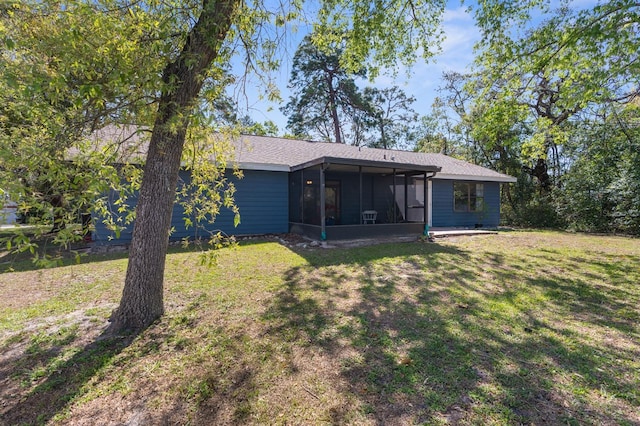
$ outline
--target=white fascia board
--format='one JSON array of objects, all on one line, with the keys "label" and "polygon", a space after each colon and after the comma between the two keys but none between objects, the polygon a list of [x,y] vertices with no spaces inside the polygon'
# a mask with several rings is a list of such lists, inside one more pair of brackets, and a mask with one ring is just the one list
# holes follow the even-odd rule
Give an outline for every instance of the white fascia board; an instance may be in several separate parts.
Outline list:
[{"label": "white fascia board", "polygon": [[243,162],[238,163],[238,168],[242,170],[251,170],[268,171],[289,172],[291,168],[287,165],[283,164],[258,163]]},{"label": "white fascia board", "polygon": [[486,176],[464,175],[446,174],[438,173],[431,179],[444,180],[473,181],[485,181],[494,182],[509,183],[513,183],[517,182],[517,178],[505,175],[501,176]]}]

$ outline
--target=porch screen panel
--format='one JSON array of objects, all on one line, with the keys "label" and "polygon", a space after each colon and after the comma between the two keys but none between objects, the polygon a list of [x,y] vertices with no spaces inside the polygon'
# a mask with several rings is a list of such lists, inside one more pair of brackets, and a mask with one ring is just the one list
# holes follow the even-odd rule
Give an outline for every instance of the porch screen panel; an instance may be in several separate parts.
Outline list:
[{"label": "porch screen panel", "polygon": [[303,193],[303,187],[304,183],[302,179],[304,174],[301,170],[290,174],[289,177],[289,218],[290,222],[298,223],[302,223]]},{"label": "porch screen panel", "polygon": [[410,222],[424,222],[424,207],[425,203],[424,194],[424,180],[420,179],[412,178],[407,189],[407,211],[406,220]]},{"label": "porch screen panel", "polygon": [[372,186],[371,190],[373,201],[373,205],[369,208],[366,201],[363,202],[363,209],[367,210],[371,209],[378,212],[376,223],[393,223],[394,202],[393,193],[393,176],[372,175]]},{"label": "porch screen panel", "polygon": [[302,206],[302,222],[306,224],[315,225],[320,225],[321,221],[320,216],[320,171],[316,170],[308,169],[303,171],[303,175]]},{"label": "porch screen panel", "polygon": [[[395,206],[390,207],[389,216],[389,222],[392,223],[401,222],[405,221],[406,217],[405,204],[405,180],[404,176],[395,176],[395,189],[393,184],[389,187],[392,194],[395,192]],[[393,219],[393,214],[397,215],[395,219]]]}]

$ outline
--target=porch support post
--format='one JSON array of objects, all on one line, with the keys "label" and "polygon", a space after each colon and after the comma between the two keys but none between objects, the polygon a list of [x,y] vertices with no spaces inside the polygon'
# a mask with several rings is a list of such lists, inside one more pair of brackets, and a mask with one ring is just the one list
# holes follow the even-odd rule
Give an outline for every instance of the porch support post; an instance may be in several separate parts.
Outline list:
[{"label": "porch support post", "polygon": [[305,196],[304,198],[305,190],[305,179],[304,177],[305,173],[304,169],[300,171],[300,198],[299,202],[300,208],[300,219],[301,223],[305,224],[304,211],[304,202]]},{"label": "porch support post", "polygon": [[326,240],[326,222],[325,201],[326,203],[325,196],[325,166],[323,163],[320,168],[320,210],[321,232],[321,240]]},{"label": "porch support post", "polygon": [[408,177],[406,172],[405,171],[404,178],[404,218],[403,216],[404,222],[408,222],[409,205],[408,204]]},{"label": "porch support post", "polygon": [[359,219],[362,224],[363,201],[363,183],[362,170],[362,166],[358,166],[359,174]]},{"label": "porch support post", "polygon": [[394,167],[393,172],[393,199],[392,203],[393,209],[393,224],[397,223],[396,199],[396,170]]},{"label": "porch support post", "polygon": [[428,187],[427,189],[428,183],[427,172],[424,173],[423,197],[423,214],[424,224],[425,228],[424,235],[428,237],[429,235],[429,231],[428,208],[428,198],[427,200]]},{"label": "porch support post", "polygon": [[432,181],[430,178],[428,181],[428,194],[427,192],[428,198],[428,223],[431,228],[433,226],[432,219],[433,206],[432,203]]}]

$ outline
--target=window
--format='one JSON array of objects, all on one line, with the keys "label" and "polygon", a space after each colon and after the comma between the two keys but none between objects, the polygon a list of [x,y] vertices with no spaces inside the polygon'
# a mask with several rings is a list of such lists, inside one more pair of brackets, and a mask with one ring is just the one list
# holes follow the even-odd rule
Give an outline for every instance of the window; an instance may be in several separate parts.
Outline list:
[{"label": "window", "polygon": [[474,212],[483,210],[484,202],[484,185],[481,183],[454,182],[454,211],[459,212]]}]

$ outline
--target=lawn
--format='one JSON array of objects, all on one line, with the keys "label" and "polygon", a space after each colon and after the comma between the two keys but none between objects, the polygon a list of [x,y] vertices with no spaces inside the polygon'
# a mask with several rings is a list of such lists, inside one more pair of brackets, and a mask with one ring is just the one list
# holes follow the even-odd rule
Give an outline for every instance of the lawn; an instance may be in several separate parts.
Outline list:
[{"label": "lawn", "polygon": [[166,315],[141,335],[113,340],[101,336],[108,317],[120,298],[127,259],[117,255],[84,257],[82,263],[33,271],[27,264],[12,265],[17,272],[0,272],[0,424],[195,424],[380,424],[640,424],[640,240],[618,237],[590,236],[552,232],[507,232],[496,235],[440,239],[435,243],[393,243],[354,248],[306,248],[284,245],[275,240],[246,240],[235,248],[221,250],[216,267],[201,266],[198,253],[177,250],[169,255],[165,283]]}]

